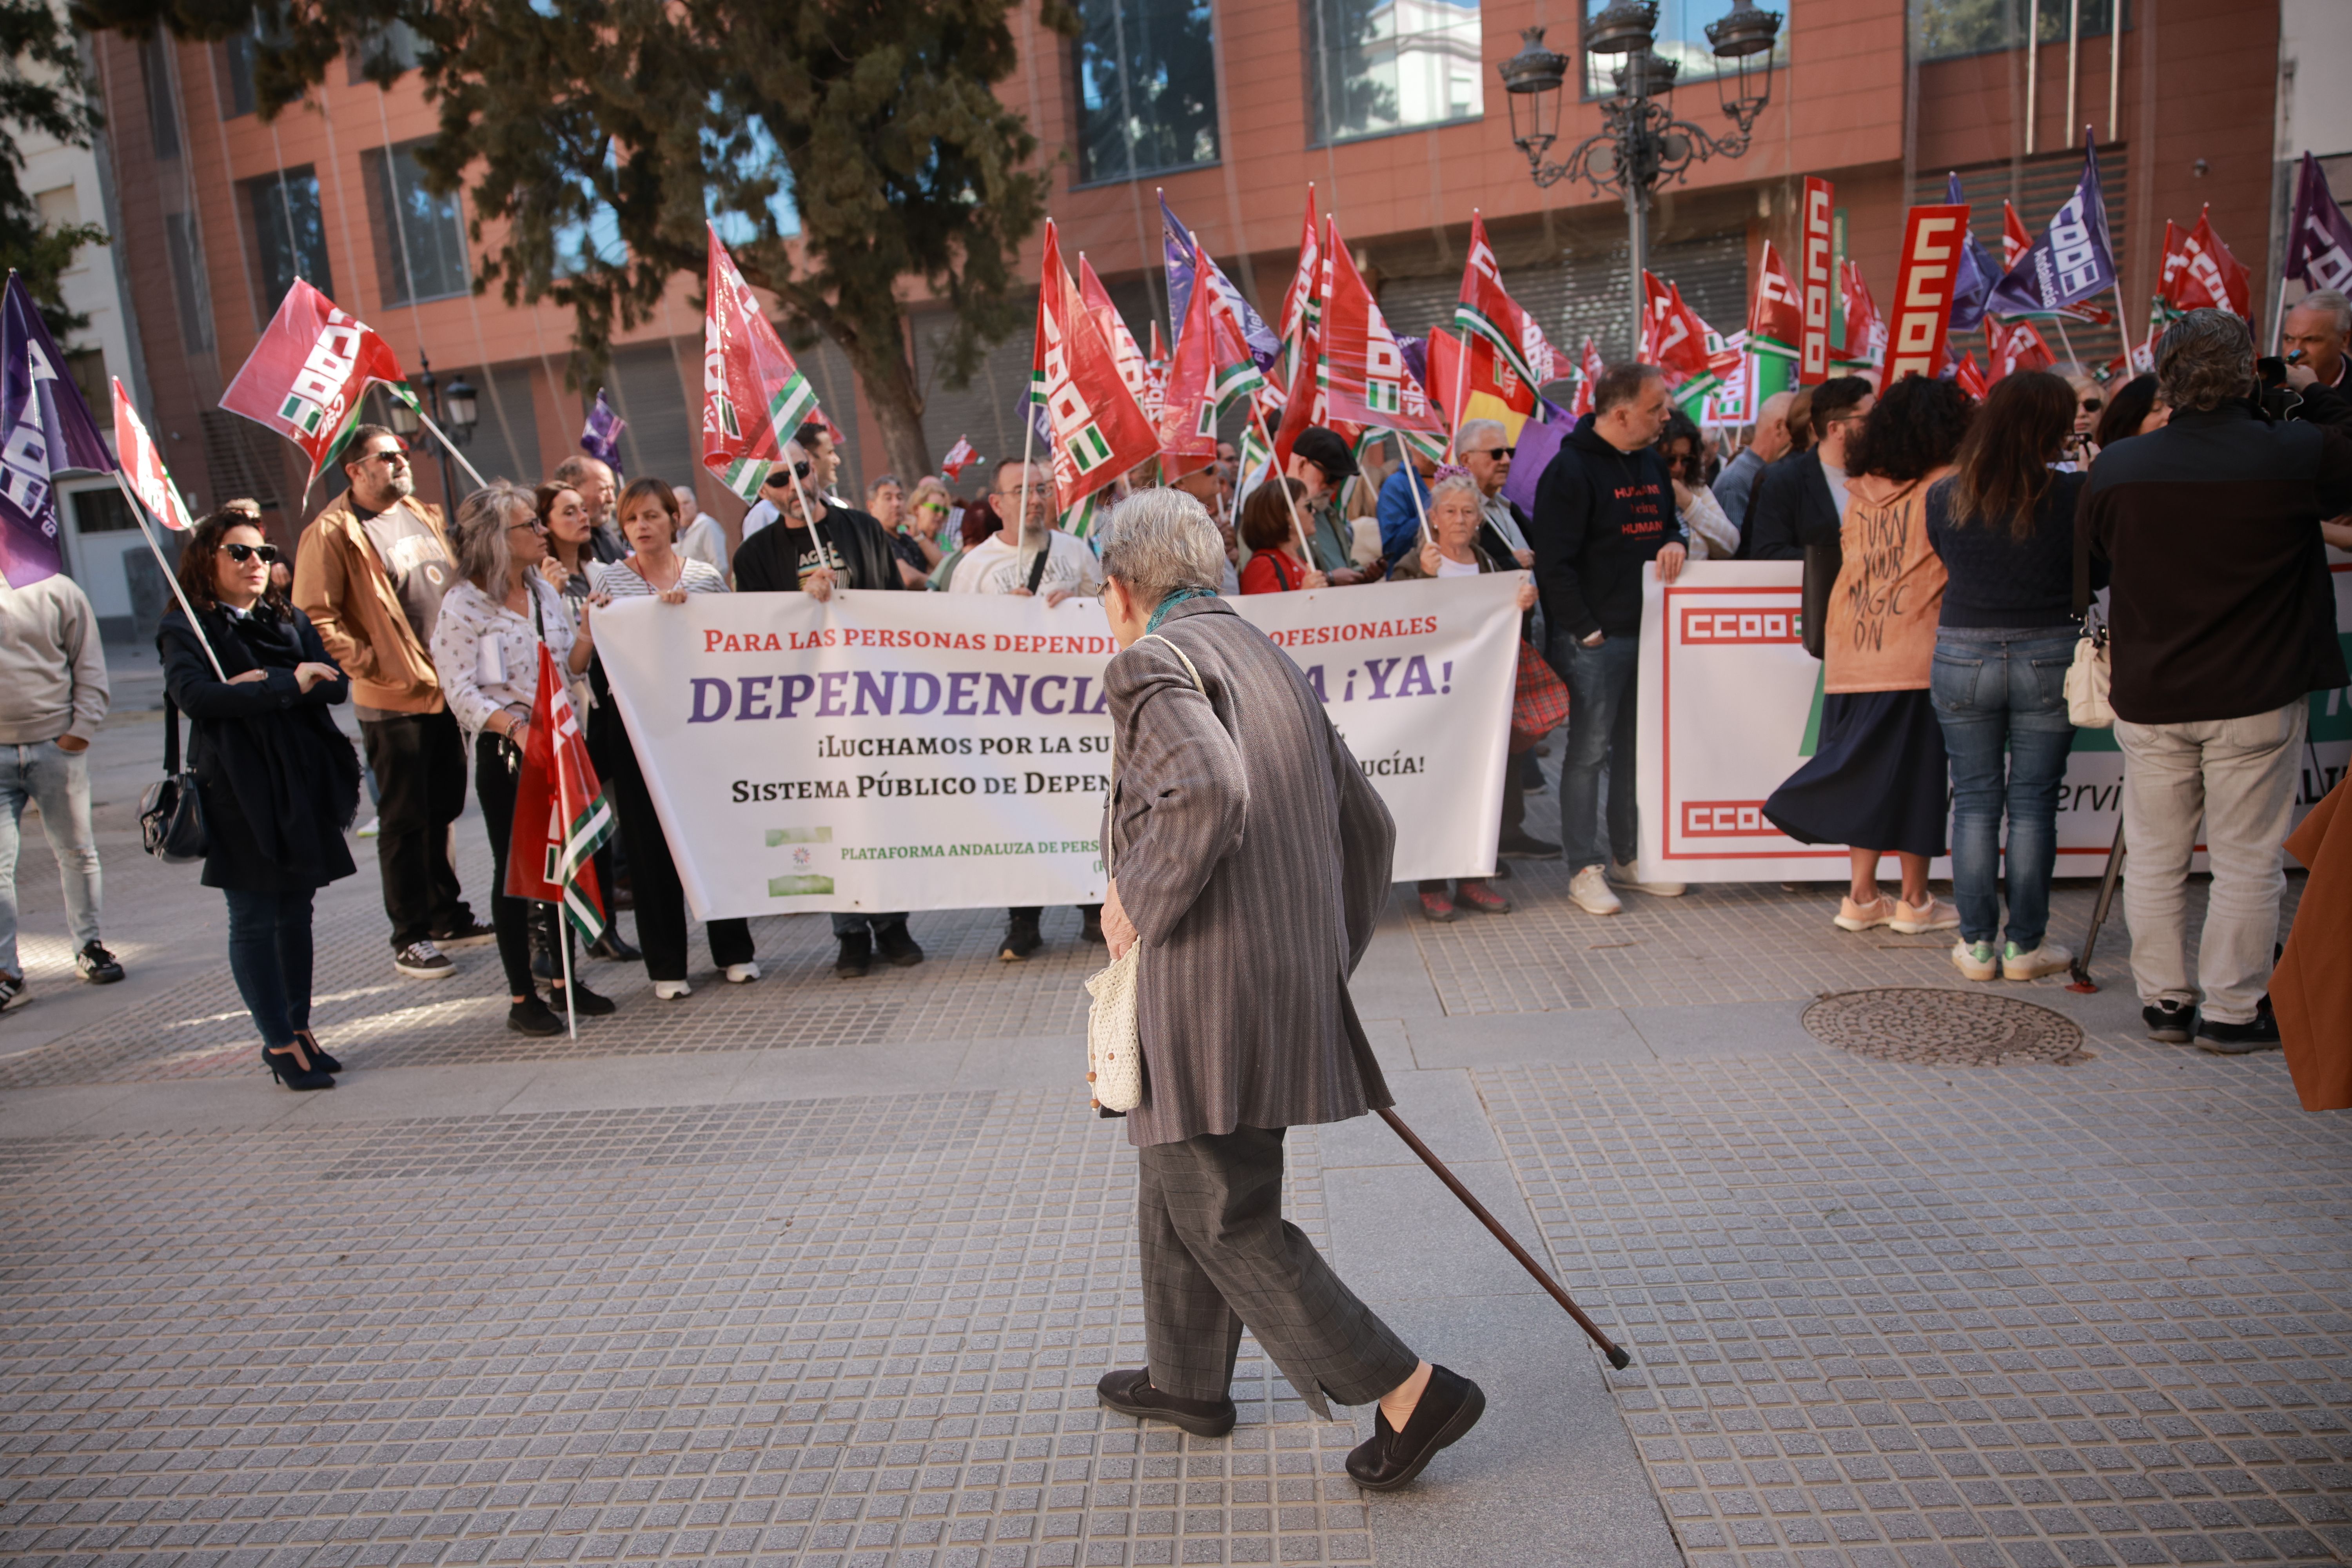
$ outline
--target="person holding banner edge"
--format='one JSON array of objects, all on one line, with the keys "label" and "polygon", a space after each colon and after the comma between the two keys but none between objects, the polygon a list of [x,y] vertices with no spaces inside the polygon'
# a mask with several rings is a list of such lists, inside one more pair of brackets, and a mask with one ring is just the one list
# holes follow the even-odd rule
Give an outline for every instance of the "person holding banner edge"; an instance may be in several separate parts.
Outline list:
[{"label": "person holding banner edge", "polygon": [[[541,1001],[532,970],[530,936],[530,901],[507,893],[507,868],[513,835],[519,774],[539,685],[539,647],[544,643],[561,668],[577,676],[593,651],[584,624],[577,636],[563,600],[537,570],[546,556],[546,536],[531,493],[501,480],[466,497],[457,509],[457,565],[463,578],[447,594],[433,634],[433,656],[452,710],[476,758],[475,782],[492,852],[495,879],[491,903],[498,949],[509,988],[509,1029],[536,1037],[563,1033],[567,964],[559,964],[548,1002]],[[583,1017],[610,1015],[617,1005],[590,990],[575,974],[569,987],[570,1011]],[[557,921],[564,943],[572,942],[570,921]]]},{"label": "person holding banner edge", "polygon": [[324,710],[350,697],[353,685],[333,661],[315,626],[270,584],[278,552],[246,512],[225,508],[198,520],[182,549],[175,576],[188,609],[174,605],[163,616],[157,637],[171,705],[189,717],[188,769],[195,777],[208,839],[201,881],[224,891],[228,910],[228,954],[232,977],[263,1042],[262,1060],[276,1081],[295,1091],[331,1089],[342,1064],[321,1048],[310,1026],[313,969],[312,908],[316,889],[356,871],[345,836],[359,809],[361,767],[352,747]]},{"label": "person holding banner edge", "polygon": [[[593,721],[606,732],[603,742],[635,889],[635,920],[648,977],[656,999],[672,1000],[688,996],[687,911],[682,883],[645,778],[642,758],[610,693],[601,660],[591,671],[598,700]],[[632,482],[623,493],[616,510],[632,554],[617,563],[593,568],[594,582],[604,599],[651,596],[667,605],[683,605],[690,594],[729,592],[725,580],[708,563],[678,554],[676,545],[685,521],[675,489],[661,480],[647,476]],[[705,928],[713,960],[730,984],[748,984],[761,977],[747,919],[710,920]]]},{"label": "person holding banner edge", "polygon": [[1102,527],[1106,616],[1119,650],[1104,672],[1117,763],[1102,829],[1109,881],[1103,925],[1114,958],[1139,945],[1137,1035],[1146,1065],[1144,1097],[1125,1120],[1139,1161],[1138,1210],[1149,1364],[1106,1373],[1097,1397],[1109,1410],[1211,1437],[1229,1433],[1237,1417],[1229,1387],[1243,1330],[1250,1329],[1307,1406],[1328,1418],[1328,1399],[1379,1405],[1372,1436],[1348,1455],[1348,1473],[1369,1490],[1401,1488],[1478,1422],[1486,1402],[1476,1383],[1423,1360],[1349,1289],[1280,1207],[1286,1129],[1351,1119],[1393,1102],[1346,989],[1386,906],[1395,835],[1392,820],[1296,663],[1214,593],[1223,565],[1221,540],[1203,509],[1183,493],[1155,489],[1121,502]]}]

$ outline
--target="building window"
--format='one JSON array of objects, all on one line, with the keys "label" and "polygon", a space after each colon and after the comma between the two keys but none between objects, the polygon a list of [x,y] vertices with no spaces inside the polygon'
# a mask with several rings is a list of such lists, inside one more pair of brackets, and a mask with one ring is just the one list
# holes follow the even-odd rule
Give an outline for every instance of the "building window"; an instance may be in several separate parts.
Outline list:
[{"label": "building window", "polygon": [[257,102],[254,79],[256,40],[250,33],[240,33],[228,37],[221,46],[225,77],[227,89],[223,107],[224,120],[255,113]]},{"label": "building window", "polygon": [[159,160],[175,159],[180,153],[176,110],[171,76],[170,42],[160,28],[141,41],[139,47],[152,153]]},{"label": "building window", "polygon": [[[1913,52],[1919,58],[1948,58],[2021,47],[2030,26],[2031,0],[1909,0]],[[2080,0],[2080,35],[2084,37],[2107,35],[2118,0]],[[2044,0],[2040,8],[2038,40],[2044,44],[2065,42],[2069,33],[2069,5]],[[2131,13],[2126,5],[2123,15],[2125,27],[2131,26]]]},{"label": "building window", "polygon": [[1081,121],[1079,144],[1081,182],[1122,180],[1217,163],[1219,154],[1212,9],[1206,0],[1080,0],[1081,32],[1074,50]]},{"label": "building window", "polygon": [[191,216],[182,211],[164,214],[164,236],[173,280],[177,314],[182,329],[184,350],[193,354],[210,353],[215,346],[208,290],[204,282],[203,253],[196,226]]},{"label": "building window", "polygon": [[368,151],[362,155],[368,177],[372,227],[375,235],[385,304],[399,305],[466,294],[471,286],[468,257],[456,195],[438,195],[428,189],[415,153],[423,141],[387,149]]},{"label": "building window", "polygon": [[1311,89],[1318,142],[1339,142],[1480,117],[1483,112],[1480,7],[1476,0],[1309,0]]},{"label": "building window", "polygon": [[82,396],[88,408],[110,430],[112,404],[109,374],[103,351],[93,349],[68,353],[64,355],[68,375]]},{"label": "building window", "polygon": [[[1737,70],[1735,62],[1717,59],[1706,36],[1705,27],[1729,14],[1736,0],[1660,0],[1654,35],[1654,55],[1675,65],[1675,85],[1708,81]],[[1584,52],[1585,72],[1584,93],[1587,98],[1606,98],[1618,90],[1614,74],[1623,65],[1623,56],[1596,56]],[[1789,29],[1785,25],[1776,37],[1771,62],[1777,69],[1787,69]],[[1610,0],[1584,0],[1587,22],[1604,9]],[[2063,0],[2044,0],[2045,5],[2060,4]]]},{"label": "building window", "polygon": [[254,228],[266,311],[273,314],[297,276],[331,297],[333,289],[321,211],[320,185],[314,169],[307,165],[244,182],[243,185]]},{"label": "building window", "polygon": [[72,504],[77,531],[82,535],[131,531],[138,526],[122,494],[116,489],[94,489],[72,492]]}]

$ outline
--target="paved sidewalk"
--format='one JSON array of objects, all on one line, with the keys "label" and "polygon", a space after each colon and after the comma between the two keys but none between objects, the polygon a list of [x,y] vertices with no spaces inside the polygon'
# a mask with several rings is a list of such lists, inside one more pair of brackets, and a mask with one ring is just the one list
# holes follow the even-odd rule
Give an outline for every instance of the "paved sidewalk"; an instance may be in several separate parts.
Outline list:
[{"label": "paved sidewalk", "polygon": [[[295,1097],[269,1085],[224,970],[217,897],[125,846],[128,802],[161,754],[152,721],[121,720],[100,742],[110,933],[133,978],[106,992],[73,986],[37,943],[34,1005],[0,1024],[0,1561],[309,1564],[677,1562],[816,1567],[1220,1563],[1919,1568],[2352,1560],[2352,1154],[2342,1119],[2300,1114],[2277,1057],[2222,1060],[2137,1039],[2119,920],[2103,937],[2098,995],[2038,984],[1970,988],[2055,1008],[2083,1033],[2066,1065],[1900,1066],[1824,1046],[1801,1022],[1817,994],[1878,985],[1958,989],[1940,939],[1836,933],[1821,892],[1706,888],[1598,921],[1567,906],[1558,867],[1519,866],[1520,913],[1434,928],[1396,907],[1358,977],[1357,996],[1409,1120],[1636,1356],[1614,1372],[1376,1120],[1294,1133],[1287,1208],[1407,1339],[1488,1388],[1487,1420],[1404,1494],[1366,1497],[1339,1466],[1370,1415],[1319,1423],[1246,1342],[1233,1437],[1208,1443],[1102,1413],[1092,1382],[1142,1354],[1130,1153],[1079,1090],[1084,975],[1100,960],[1057,910],[1037,962],[995,963],[996,914],[918,915],[929,963],[840,983],[820,918],[755,921],[766,979],[656,1005],[637,973],[590,967],[623,1007],[572,1042],[508,1035],[491,953],[464,952],[457,979],[417,984],[392,973],[371,868],[320,899],[320,1032],[350,1068],[333,1093]],[[32,834],[20,876],[28,931],[60,931],[53,866]],[[488,874],[478,819],[458,833],[468,889]],[[2090,891],[2062,888],[2054,931],[2079,932]]]}]

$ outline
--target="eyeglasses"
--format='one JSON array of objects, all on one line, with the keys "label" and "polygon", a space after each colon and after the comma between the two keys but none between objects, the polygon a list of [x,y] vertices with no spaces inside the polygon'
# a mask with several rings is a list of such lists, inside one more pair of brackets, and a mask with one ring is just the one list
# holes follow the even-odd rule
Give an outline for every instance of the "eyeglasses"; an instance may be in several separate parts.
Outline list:
[{"label": "eyeglasses", "polygon": [[240,542],[227,542],[221,547],[233,562],[241,564],[257,558],[266,564],[274,564],[279,560],[280,552],[277,547],[269,544],[249,545]]},{"label": "eyeglasses", "polygon": [[508,531],[527,531],[541,533],[547,532],[547,523],[534,518],[527,521],[509,525]]},{"label": "eyeglasses", "polygon": [[794,479],[805,480],[812,473],[812,464],[802,460],[792,465],[790,480],[780,471],[772,471],[762,482],[762,488],[785,488]]},{"label": "eyeglasses", "polygon": [[381,450],[367,455],[361,460],[381,462],[387,468],[405,466],[409,463],[408,454],[403,447]]}]

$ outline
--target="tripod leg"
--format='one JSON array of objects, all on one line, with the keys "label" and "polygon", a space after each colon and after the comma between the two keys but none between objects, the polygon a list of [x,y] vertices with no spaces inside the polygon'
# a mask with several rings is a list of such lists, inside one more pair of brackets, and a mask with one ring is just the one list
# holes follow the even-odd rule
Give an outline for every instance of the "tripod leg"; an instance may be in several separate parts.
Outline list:
[{"label": "tripod leg", "polygon": [[2094,992],[2098,988],[2090,979],[2089,967],[2099,931],[2110,913],[2125,856],[2124,828],[2119,814],[2119,820],[2082,952],[2070,965],[2072,982],[2068,988],[2079,992]]}]

